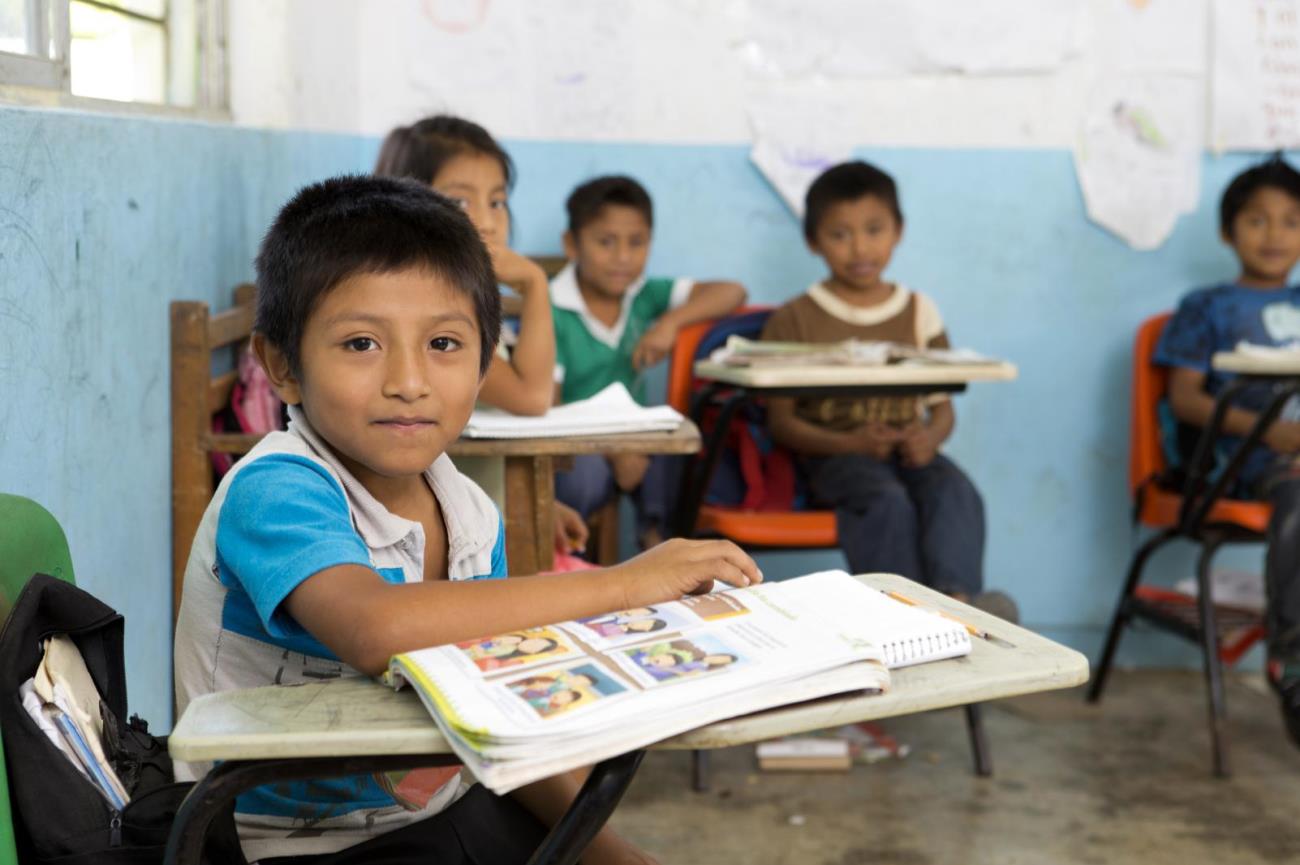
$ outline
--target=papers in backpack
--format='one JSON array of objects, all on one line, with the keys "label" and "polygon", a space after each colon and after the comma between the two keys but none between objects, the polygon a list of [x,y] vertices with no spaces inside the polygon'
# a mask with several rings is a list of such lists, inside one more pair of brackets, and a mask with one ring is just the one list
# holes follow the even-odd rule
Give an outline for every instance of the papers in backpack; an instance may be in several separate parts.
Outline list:
[{"label": "papers in backpack", "polygon": [[[1211,572],[1211,593],[1214,603],[1225,606],[1263,614],[1266,606],[1264,579],[1262,574],[1243,571],[1224,570]],[[1176,591],[1194,597],[1198,596],[1198,586],[1195,577],[1187,577],[1177,582],[1174,587]]]},{"label": "papers in backpack", "polygon": [[[619,611],[526,631],[402,654],[392,659],[389,674],[396,686],[412,685],[459,757],[480,781],[499,794],[549,775],[632,750],[718,720],[819,697],[888,687],[887,658],[900,665],[969,653],[970,638],[960,625],[899,603],[842,572],[824,572],[791,580]],[[487,657],[503,662],[499,667],[479,662]]]},{"label": "papers in backpack", "polygon": [[552,408],[545,415],[533,417],[518,416],[496,409],[477,409],[462,432],[466,438],[495,439],[588,436],[624,433],[670,431],[677,429],[685,418],[670,406],[642,407],[634,400],[623,384],[615,382],[588,399]]},{"label": "papers in backpack", "polygon": [[1216,149],[1270,150],[1300,146],[1300,0],[1213,0],[1213,17],[1211,142]]},{"label": "papers in backpack", "polygon": [[710,361],[739,367],[842,366],[877,366],[893,363],[934,364],[994,364],[1000,362],[968,349],[923,349],[899,343],[850,339],[836,343],[810,343],[754,340],[735,335],[729,337],[725,345],[711,353]]},{"label": "papers in backpack", "polygon": [[1074,152],[1075,166],[1088,215],[1094,222],[1125,240],[1133,249],[1150,250],[1159,247],[1172,232],[1179,216],[1194,210],[1199,197],[1202,101],[1199,79],[1192,76],[1146,74],[1109,77],[1098,81],[1091,95]]},{"label": "papers in backpack", "polygon": [[116,810],[125,807],[130,798],[104,753],[100,695],[75,644],[67,635],[59,634],[45,640],[44,655],[32,679],[19,688],[24,707],[38,725],[53,742],[55,731],[62,743],[55,741],[55,745]]}]

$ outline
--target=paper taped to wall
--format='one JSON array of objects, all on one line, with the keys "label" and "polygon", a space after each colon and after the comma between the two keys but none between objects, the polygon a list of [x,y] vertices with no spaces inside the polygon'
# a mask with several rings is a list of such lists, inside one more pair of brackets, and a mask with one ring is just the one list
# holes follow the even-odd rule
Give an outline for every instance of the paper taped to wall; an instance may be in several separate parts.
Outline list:
[{"label": "paper taped to wall", "polygon": [[1201,82],[1194,76],[1145,74],[1109,77],[1098,82],[1089,101],[1074,152],[1075,166],[1089,218],[1139,250],[1156,249],[1172,232],[1178,217],[1195,209],[1199,196],[1199,160],[1202,144]]},{"label": "paper taped to wall", "polygon": [[1300,146],[1300,0],[1215,0],[1213,8],[1212,145],[1217,149],[1268,150]]}]

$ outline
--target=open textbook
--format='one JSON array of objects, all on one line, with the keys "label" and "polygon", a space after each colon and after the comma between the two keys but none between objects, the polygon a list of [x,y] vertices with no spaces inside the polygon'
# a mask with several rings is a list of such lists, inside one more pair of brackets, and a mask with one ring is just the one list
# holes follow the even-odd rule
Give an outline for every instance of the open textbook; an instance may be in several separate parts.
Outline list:
[{"label": "open textbook", "polygon": [[730,366],[750,367],[777,366],[877,366],[895,363],[932,364],[995,364],[1000,362],[970,350],[923,348],[892,342],[850,339],[834,343],[812,343],[753,340],[732,334],[724,346],[714,351],[710,357],[712,361]]},{"label": "open textbook", "polygon": [[970,637],[961,624],[895,600],[843,572],[831,570],[777,583],[726,591],[399,655],[389,665],[394,686],[412,685],[463,763],[485,786],[500,793],[557,773],[632,750],[715,721],[833,694],[888,689],[888,667],[962,655],[970,652]]},{"label": "open textbook", "polygon": [[461,434],[468,438],[505,439],[569,436],[585,436],[640,432],[674,431],[685,418],[670,406],[643,407],[636,402],[622,382],[615,382],[588,398],[552,408],[544,415],[530,417],[515,415],[495,408],[480,408],[475,410]]}]

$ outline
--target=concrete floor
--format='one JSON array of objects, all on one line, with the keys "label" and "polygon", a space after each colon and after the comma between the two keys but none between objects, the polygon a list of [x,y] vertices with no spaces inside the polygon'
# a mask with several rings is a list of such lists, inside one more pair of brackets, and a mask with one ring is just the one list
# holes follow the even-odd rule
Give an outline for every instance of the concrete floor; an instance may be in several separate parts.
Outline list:
[{"label": "concrete floor", "polygon": [[960,863],[964,865],[1048,865],[1052,863],[1174,865],[1300,862],[1300,754],[1285,740],[1276,704],[1258,676],[1233,678],[1228,693],[1234,778],[1218,782],[1210,777],[1203,688],[1199,674],[1180,672],[1116,672],[1101,707],[1085,706],[1080,690],[1039,695],[989,705],[985,713],[995,772],[988,780],[973,777],[962,715],[951,710],[885,722],[886,729],[913,749],[905,759],[855,767],[849,773],[758,774],[751,746],[714,752],[711,792],[695,795],[688,788],[689,755],[682,753],[650,753],[612,824],[667,865],[701,863],[836,865]]}]

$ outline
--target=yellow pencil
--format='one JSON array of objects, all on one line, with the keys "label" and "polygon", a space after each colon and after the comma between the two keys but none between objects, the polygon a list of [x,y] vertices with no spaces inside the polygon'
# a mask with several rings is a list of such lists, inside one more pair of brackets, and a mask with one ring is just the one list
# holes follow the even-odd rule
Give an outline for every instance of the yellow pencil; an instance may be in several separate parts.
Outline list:
[{"label": "yellow pencil", "polygon": [[973,636],[984,639],[989,639],[989,634],[983,630],[964,621],[955,616],[950,614],[945,611],[925,606],[910,598],[893,591],[885,590],[886,595],[904,604],[933,612],[962,626]]}]

